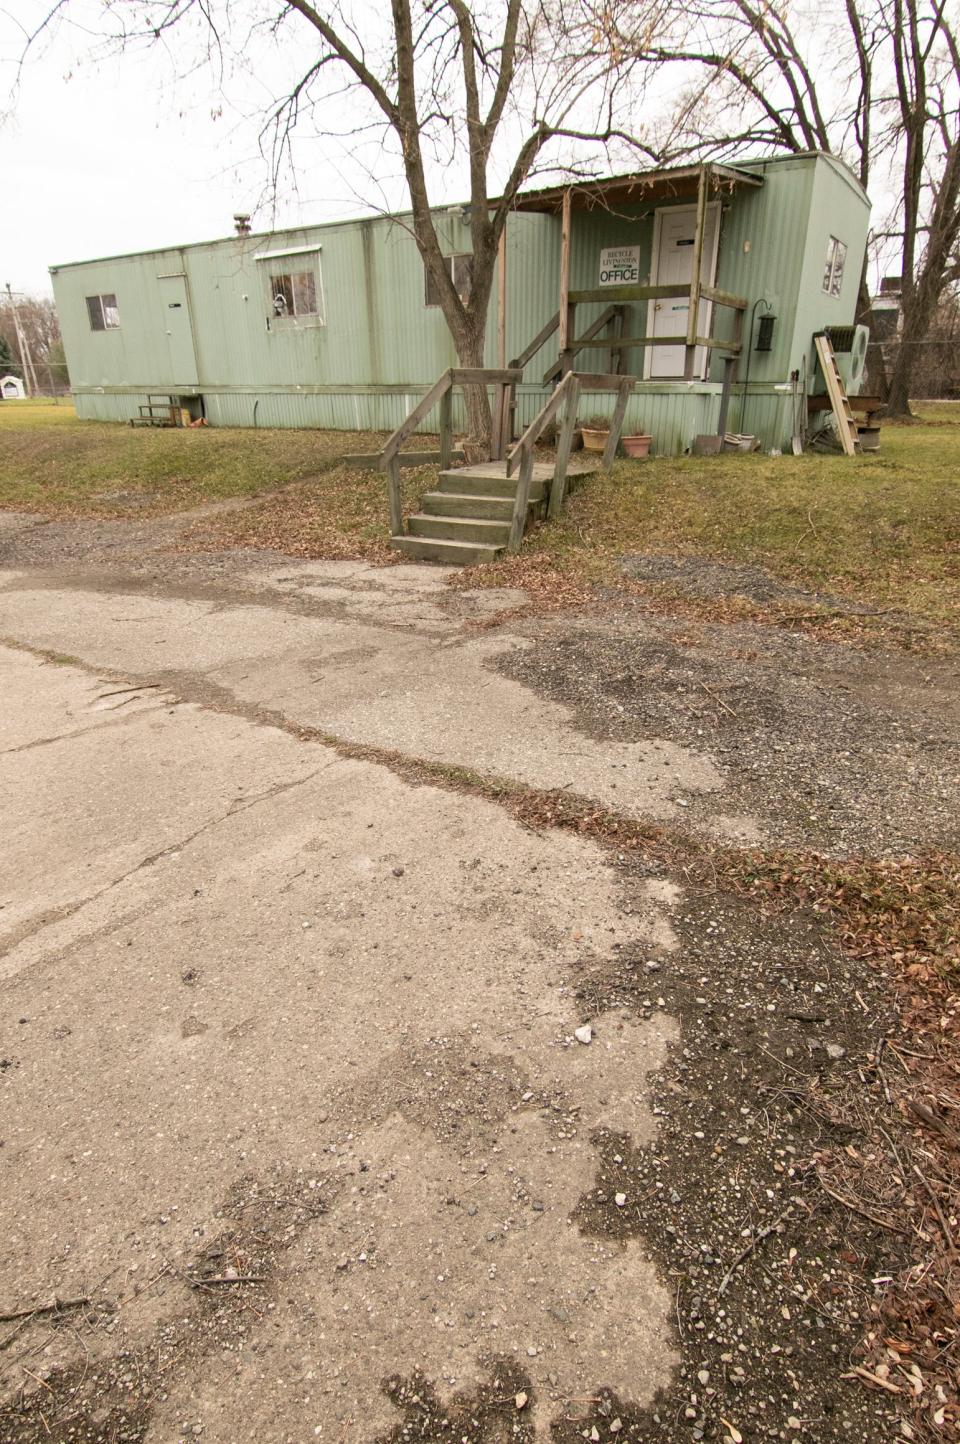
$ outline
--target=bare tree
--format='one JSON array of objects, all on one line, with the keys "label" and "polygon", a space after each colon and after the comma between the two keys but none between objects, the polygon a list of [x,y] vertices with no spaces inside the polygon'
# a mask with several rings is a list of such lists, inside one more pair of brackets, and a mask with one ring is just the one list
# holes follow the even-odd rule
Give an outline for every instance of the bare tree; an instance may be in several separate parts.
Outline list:
[{"label": "bare tree", "polygon": [[[960,58],[950,0],[834,0],[833,7],[814,19],[773,0],[677,0],[672,15],[651,44],[634,52],[637,60],[657,74],[676,74],[681,86],[678,99],[666,108],[653,143],[662,156],[729,156],[750,147],[769,152],[820,149],[847,161],[863,186],[892,196],[888,214],[880,213],[874,232],[879,253],[903,269],[903,340],[889,378],[889,410],[895,414],[908,412],[914,358],[940,300],[960,274]],[[614,22],[605,26],[606,44],[618,54],[629,41]],[[865,321],[870,307],[866,272],[861,281],[859,315]]]},{"label": "bare tree", "polygon": [[[594,15],[577,0],[392,0],[387,15],[364,0],[264,0],[243,45],[271,43],[298,57],[299,72],[287,91],[271,106],[262,134],[274,177],[290,158],[298,126],[343,135],[341,119],[346,112],[350,132],[359,137],[375,126],[400,162],[411,209],[410,227],[463,367],[481,366],[499,242],[520,186],[540,167],[552,168],[625,135],[636,84],[626,59],[649,45],[660,0],[612,0],[607,11],[630,46],[621,53],[599,44]],[[157,43],[192,19],[203,24],[212,58],[220,62],[237,28],[237,0],[115,0],[105,9],[114,44]],[[453,274],[437,231],[430,186],[442,169],[460,161],[467,172],[472,260],[468,288]],[[489,440],[490,416],[485,391],[470,387],[467,398],[471,435],[482,444]],[[53,16],[65,16],[74,0],[58,0]]]},{"label": "bare tree", "polygon": [[11,359],[13,373],[31,383],[31,377],[21,355],[20,336],[25,340],[37,382],[41,390],[48,390],[52,393],[66,389],[68,383],[62,350],[59,321],[54,301],[50,298],[14,293],[12,300],[0,289],[0,339]]}]

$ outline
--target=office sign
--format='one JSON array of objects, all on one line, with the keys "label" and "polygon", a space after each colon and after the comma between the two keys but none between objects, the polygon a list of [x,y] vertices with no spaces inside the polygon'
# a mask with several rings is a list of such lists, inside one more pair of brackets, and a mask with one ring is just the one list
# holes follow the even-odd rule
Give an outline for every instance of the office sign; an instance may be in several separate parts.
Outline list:
[{"label": "office sign", "polygon": [[599,286],[613,286],[639,284],[640,246],[622,246],[605,248],[600,251]]}]

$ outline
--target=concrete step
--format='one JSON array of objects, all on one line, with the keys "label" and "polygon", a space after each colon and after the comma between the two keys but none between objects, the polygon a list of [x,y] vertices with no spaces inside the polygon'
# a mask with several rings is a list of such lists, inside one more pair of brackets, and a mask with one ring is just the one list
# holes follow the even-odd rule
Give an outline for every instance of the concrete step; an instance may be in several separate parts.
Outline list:
[{"label": "concrete step", "polygon": [[[425,494],[420,501],[423,513],[440,516],[456,516],[479,519],[510,521],[513,513],[513,497],[486,496],[438,491]],[[540,507],[542,503],[531,501],[531,507]]]},{"label": "concrete step", "polygon": [[503,546],[448,540],[435,539],[411,535],[392,535],[390,541],[394,548],[415,559],[440,562],[450,565],[467,565],[494,560],[503,553]]},{"label": "concrete step", "polygon": [[430,538],[493,545],[506,545],[509,538],[510,526],[508,521],[444,516],[420,513],[408,517],[408,530],[412,535]]},{"label": "concrete step", "polygon": [[[462,469],[441,472],[438,481],[438,490],[444,493],[481,495],[491,497],[511,498],[515,495],[517,483],[516,474],[508,480],[505,476],[496,474],[478,475],[476,469]],[[536,501],[542,500],[546,493],[546,482],[542,479],[536,479],[531,483],[530,498]]]}]

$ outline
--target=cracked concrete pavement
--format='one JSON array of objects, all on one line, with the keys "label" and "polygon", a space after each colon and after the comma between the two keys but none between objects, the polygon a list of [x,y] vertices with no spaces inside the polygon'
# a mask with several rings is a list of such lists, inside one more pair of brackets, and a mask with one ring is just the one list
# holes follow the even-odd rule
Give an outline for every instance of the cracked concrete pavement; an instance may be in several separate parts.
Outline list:
[{"label": "cracked concrete pavement", "polygon": [[[597,1167],[590,1132],[601,1124],[641,1140],[653,1137],[644,1084],[674,1034],[669,1018],[603,1014],[589,1047],[575,1042],[577,968],[628,941],[661,956],[676,946],[669,919],[680,895],[652,887],[642,912],[627,911],[609,866],[589,841],[527,832],[491,803],[402,781],[385,767],[291,735],[296,726],[547,787],[564,786],[640,816],[672,818],[691,796],[714,796],[721,817],[723,774],[709,755],[666,742],[604,743],[575,730],[566,707],[540,699],[484,664],[522,638],[463,627],[517,597],[449,593],[437,569],[290,563],[210,589],[38,572],[6,573],[0,593],[0,751],[5,843],[0,878],[0,985],[3,989],[0,1301],[21,1305],[103,1289],[118,1312],[94,1343],[56,1332],[30,1367],[46,1381],[78,1364],[81,1346],[102,1356],[147,1357],[164,1319],[202,1307],[182,1279],[198,1252],[220,1233],[230,1191],[282,1170],[324,1191],[326,1211],[293,1239],[237,1345],[185,1351],[149,1396],[144,1440],[374,1438],[397,1420],[380,1380],[420,1368],[444,1393],[483,1380],[495,1355],[517,1355],[535,1387],[535,1430],[544,1439],[563,1401],[605,1385],[642,1406],[669,1380],[671,1295],[641,1246],[582,1238],[569,1217]],[[5,1390],[43,1387],[23,1380],[12,1354],[3,1365]]]}]

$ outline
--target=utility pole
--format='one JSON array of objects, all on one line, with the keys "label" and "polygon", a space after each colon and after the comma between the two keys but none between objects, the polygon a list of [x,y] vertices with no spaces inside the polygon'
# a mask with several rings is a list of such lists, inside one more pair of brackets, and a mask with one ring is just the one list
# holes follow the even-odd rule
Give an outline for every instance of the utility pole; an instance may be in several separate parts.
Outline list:
[{"label": "utility pole", "polygon": [[20,319],[18,310],[14,302],[11,286],[7,281],[6,288],[8,302],[13,318],[18,347],[20,354],[24,385],[28,395],[35,395],[39,389],[37,384],[35,368],[27,339]]}]

